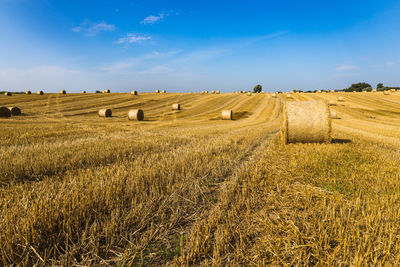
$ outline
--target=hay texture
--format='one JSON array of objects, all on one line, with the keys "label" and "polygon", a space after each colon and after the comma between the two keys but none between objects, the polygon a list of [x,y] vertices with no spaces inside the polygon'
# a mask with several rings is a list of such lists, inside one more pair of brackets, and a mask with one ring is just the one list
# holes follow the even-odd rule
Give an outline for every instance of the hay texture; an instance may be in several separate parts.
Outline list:
[{"label": "hay texture", "polygon": [[131,91],[131,95],[138,95],[138,92],[134,90],[135,91]]},{"label": "hay texture", "polygon": [[221,116],[223,120],[232,120],[233,114],[232,110],[223,110]]},{"label": "hay texture", "polygon": [[60,89],[59,94],[66,94],[66,90],[61,90]]},{"label": "hay texture", "polygon": [[219,94],[220,94],[220,91],[218,90],[214,93]]},{"label": "hay texture", "polygon": [[180,110],[181,109],[180,104],[173,104],[172,106],[172,110]]},{"label": "hay texture", "polygon": [[39,95],[43,95],[45,93],[41,90],[39,91],[37,91],[38,96]]},{"label": "hay texture", "polygon": [[272,93],[271,97],[272,95],[272,98],[276,98],[277,96],[277,94],[276,93]]},{"label": "hay texture", "polygon": [[25,91],[25,94],[30,95],[31,93],[31,91]]},{"label": "hay texture", "polygon": [[336,105],[336,102],[333,100],[329,100],[328,103],[328,105]]},{"label": "hay texture", "polygon": [[144,117],[144,114],[142,110],[140,109],[132,109],[134,110],[129,110],[128,115],[128,119],[131,120],[143,121]]},{"label": "hay texture", "polygon": [[0,107],[0,117],[6,118],[11,116],[11,112],[8,108],[4,107]]},{"label": "hay texture", "polygon": [[12,116],[16,116],[21,115],[21,109],[17,107],[13,106],[14,107],[8,107],[8,108],[10,111]]},{"label": "hay texture", "polygon": [[287,99],[293,99],[293,97],[291,93],[287,93],[286,96]]},{"label": "hay texture", "polygon": [[383,94],[385,95],[389,95],[390,94],[389,91],[384,91]]},{"label": "hay texture", "polygon": [[4,95],[7,96],[12,96],[12,93],[10,92],[5,92]]},{"label": "hay texture", "polygon": [[330,110],[327,104],[322,101],[293,101],[283,103],[281,115],[281,139],[284,144],[293,143],[312,143],[331,142],[331,119]]},{"label": "hay texture", "polygon": [[111,109],[101,109],[100,111],[99,109],[98,115],[101,117],[110,117],[112,116],[112,112]]},{"label": "hay texture", "polygon": [[161,93],[166,93],[166,90],[162,90]]},{"label": "hay texture", "polygon": [[344,102],[344,98],[341,96],[339,96],[338,99],[339,102]]}]

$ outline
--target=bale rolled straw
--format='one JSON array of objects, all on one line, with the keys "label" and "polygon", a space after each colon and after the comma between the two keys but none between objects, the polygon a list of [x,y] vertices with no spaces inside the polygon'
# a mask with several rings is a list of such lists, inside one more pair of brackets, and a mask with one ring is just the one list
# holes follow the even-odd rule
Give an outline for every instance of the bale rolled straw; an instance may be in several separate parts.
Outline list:
[{"label": "bale rolled straw", "polygon": [[339,119],[337,112],[333,110],[331,110],[331,118],[334,119]]},{"label": "bale rolled straw", "polygon": [[288,93],[286,95],[287,100],[288,99],[293,99],[293,98],[292,94]]},{"label": "bale rolled straw", "polygon": [[144,117],[144,114],[142,110],[140,109],[131,109],[133,110],[129,110],[128,115],[128,119],[131,120],[143,121]]},{"label": "bale rolled straw", "polygon": [[99,109],[98,115],[101,117],[110,117],[112,116],[112,112],[111,109],[101,109],[100,111]]},{"label": "bale rolled straw", "polygon": [[214,94],[215,94],[215,91],[213,90],[209,93]]},{"label": "bale rolled straw", "polygon": [[108,89],[106,89],[101,92],[103,93],[110,93],[110,90]]},{"label": "bale rolled straw", "polygon": [[180,110],[181,109],[180,104],[173,104],[172,106],[172,110]]},{"label": "bale rolled straw", "polygon": [[83,94],[86,94],[86,91],[84,90],[80,92]]},{"label": "bale rolled straw", "polygon": [[166,90],[162,90],[161,93],[166,93]]},{"label": "bale rolled straw", "polygon": [[59,94],[66,94],[66,90],[61,90],[60,89]]},{"label": "bale rolled straw", "polygon": [[232,120],[233,114],[232,110],[223,110],[221,116],[223,120]]},{"label": "bale rolled straw", "polygon": [[29,91],[25,91],[25,94],[30,95],[31,93],[31,91],[27,90]]},{"label": "bale rolled straw", "polygon": [[249,92],[248,91],[247,96],[252,96],[252,94],[253,93]]},{"label": "bale rolled straw", "polygon": [[0,117],[2,117],[6,118],[11,116],[11,111],[6,107],[0,107]]},{"label": "bale rolled straw", "polygon": [[272,95],[272,98],[276,98],[277,97],[276,93],[272,93],[271,97]]},{"label": "bale rolled straw", "polygon": [[372,92],[375,93],[378,91],[376,89],[372,89]]},{"label": "bale rolled straw", "polygon": [[333,100],[329,100],[328,103],[328,105],[336,105],[336,102]]},{"label": "bale rolled straw", "polygon": [[135,89],[134,91],[131,91],[131,95],[138,95],[138,93]]},{"label": "bale rolled straw", "polygon": [[321,101],[294,101],[283,103],[281,113],[281,139],[284,144],[300,142],[304,143],[327,142],[331,142],[331,119],[330,110],[327,104]]},{"label": "bale rolled straw", "polygon": [[39,95],[43,95],[45,93],[41,90],[39,91],[37,91],[38,96]]},{"label": "bale rolled straw", "polygon": [[5,92],[4,95],[7,96],[12,96],[12,93],[10,92]]},{"label": "bale rolled straw", "polygon": [[383,94],[385,95],[389,95],[390,94],[389,91],[384,91]]},{"label": "bale rolled straw", "polygon": [[8,107],[8,108],[10,111],[12,116],[16,116],[21,115],[21,109],[17,107],[13,106],[14,107]]},{"label": "bale rolled straw", "polygon": [[339,96],[338,99],[338,101],[343,102],[344,100],[345,99],[341,96]]}]

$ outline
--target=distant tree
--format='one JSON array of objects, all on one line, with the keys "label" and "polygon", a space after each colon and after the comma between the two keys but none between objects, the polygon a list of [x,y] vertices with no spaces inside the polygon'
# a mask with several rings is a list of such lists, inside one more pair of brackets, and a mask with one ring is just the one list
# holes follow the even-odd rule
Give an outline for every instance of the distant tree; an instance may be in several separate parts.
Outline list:
[{"label": "distant tree", "polygon": [[384,83],[378,83],[376,88],[378,92],[379,91],[384,91],[385,89],[385,88],[383,84]]},{"label": "distant tree", "polygon": [[256,93],[260,93],[262,90],[262,85],[258,84],[255,86],[254,85],[254,89],[253,92]]},{"label": "distant tree", "polygon": [[355,91],[359,92],[362,92],[363,90],[367,90],[367,88],[370,90],[369,88],[372,88],[370,84],[363,82],[361,83],[352,84],[349,88],[345,89],[344,90],[344,91],[349,92]]}]

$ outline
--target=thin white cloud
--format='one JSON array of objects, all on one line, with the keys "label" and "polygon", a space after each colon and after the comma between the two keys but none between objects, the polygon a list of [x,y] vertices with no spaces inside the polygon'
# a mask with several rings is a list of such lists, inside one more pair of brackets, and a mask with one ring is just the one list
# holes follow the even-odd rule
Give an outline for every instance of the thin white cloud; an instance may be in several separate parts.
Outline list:
[{"label": "thin white cloud", "polygon": [[346,71],[357,70],[358,68],[357,66],[353,65],[342,65],[338,67],[337,66],[336,70],[341,71]]},{"label": "thin white cloud", "polygon": [[117,41],[115,42],[118,44],[129,44],[141,42],[149,40],[153,39],[152,38],[152,37],[147,35],[141,34],[128,33],[126,36],[121,38]]},{"label": "thin white cloud", "polygon": [[151,15],[147,17],[142,21],[139,23],[144,24],[155,24],[157,22],[161,21],[165,18],[171,15],[171,12],[167,12],[163,11],[156,15],[157,16]]},{"label": "thin white cloud", "polygon": [[82,32],[86,35],[89,36],[95,36],[102,32],[110,32],[115,31],[116,27],[112,24],[109,24],[103,21],[96,23],[92,23],[88,21],[84,21],[78,26],[73,28],[72,31],[77,33]]},{"label": "thin white cloud", "polygon": [[394,62],[389,62],[391,61],[385,63],[385,64],[390,67],[394,65]]}]

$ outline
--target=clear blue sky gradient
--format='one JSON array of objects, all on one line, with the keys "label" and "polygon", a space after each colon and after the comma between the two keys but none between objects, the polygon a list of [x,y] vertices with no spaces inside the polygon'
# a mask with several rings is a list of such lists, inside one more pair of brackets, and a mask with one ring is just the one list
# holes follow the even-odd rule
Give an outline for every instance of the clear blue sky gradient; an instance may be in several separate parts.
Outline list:
[{"label": "clear blue sky gradient", "polygon": [[341,89],[357,82],[369,82],[374,88],[379,81],[389,86],[400,86],[400,1],[357,0],[273,1],[249,0],[245,1],[225,0],[184,1],[138,0],[127,1],[61,0],[0,0],[0,90],[22,91],[42,89],[53,92],[63,89],[73,92],[108,89],[121,92],[133,90],[148,91],[156,88],[179,92],[218,89],[226,92],[250,89],[259,82],[266,91],[289,90]]}]

